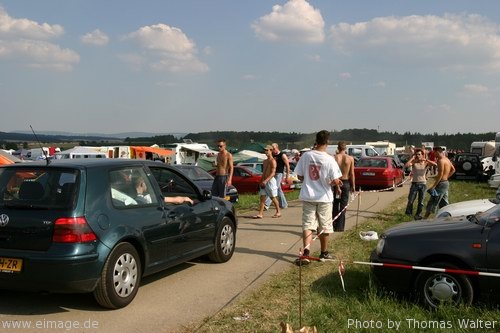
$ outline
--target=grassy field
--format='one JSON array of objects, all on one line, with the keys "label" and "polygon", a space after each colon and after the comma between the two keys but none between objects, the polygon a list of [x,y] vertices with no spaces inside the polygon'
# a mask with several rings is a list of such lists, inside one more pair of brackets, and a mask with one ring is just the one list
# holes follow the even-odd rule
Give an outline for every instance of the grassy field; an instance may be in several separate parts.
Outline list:
[{"label": "grassy field", "polygon": [[[316,326],[319,332],[441,332],[500,332],[500,314],[495,305],[477,305],[473,307],[443,307],[435,311],[431,311],[416,304],[410,299],[403,299],[378,289],[368,266],[363,265],[345,264],[346,272],[344,276],[345,293],[337,269],[337,263],[315,263],[301,268],[292,265],[289,270],[274,277],[261,288],[249,296],[226,308],[213,317],[207,318],[201,326],[186,328],[185,332],[281,332],[280,322],[286,322],[296,329],[302,326]],[[369,255],[377,243],[362,241],[354,231],[347,231],[333,242],[333,251],[337,257],[345,260],[368,261]],[[455,202],[480,198],[493,198],[496,191],[485,184],[455,181],[450,184],[450,201]],[[409,219],[403,212],[407,197],[402,197],[377,217],[366,222],[363,230],[374,230],[380,233],[386,228]],[[465,321],[470,320],[497,321],[494,329],[461,326]],[[255,203],[258,199],[248,199],[243,200]],[[255,209],[250,204],[249,209]]]}]

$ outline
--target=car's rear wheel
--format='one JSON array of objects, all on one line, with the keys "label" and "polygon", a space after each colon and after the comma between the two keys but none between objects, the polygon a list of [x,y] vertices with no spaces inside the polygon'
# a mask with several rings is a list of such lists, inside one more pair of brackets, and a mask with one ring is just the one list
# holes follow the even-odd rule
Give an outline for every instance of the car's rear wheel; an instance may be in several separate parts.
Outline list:
[{"label": "car's rear wheel", "polygon": [[229,261],[232,256],[234,252],[235,248],[236,239],[235,232],[236,234],[235,226],[232,220],[228,217],[224,217],[220,224],[219,228],[216,235],[215,243],[215,247],[213,252],[209,254],[209,260],[220,263]]},{"label": "car's rear wheel", "polygon": [[[416,293],[422,303],[432,308],[436,308],[445,304],[457,305],[462,304],[467,305],[471,305],[474,297],[474,293],[472,284],[470,280],[466,275],[460,274],[452,274],[445,272],[422,271],[417,277],[416,282]],[[430,266],[434,267],[455,269],[459,269],[456,266],[448,263],[435,263]]]},{"label": "car's rear wheel", "polygon": [[108,257],[104,266],[97,286],[94,292],[94,297],[101,306],[113,309],[125,307],[134,299],[138,291],[141,279],[141,261],[136,249],[130,243],[121,243],[116,246]]}]

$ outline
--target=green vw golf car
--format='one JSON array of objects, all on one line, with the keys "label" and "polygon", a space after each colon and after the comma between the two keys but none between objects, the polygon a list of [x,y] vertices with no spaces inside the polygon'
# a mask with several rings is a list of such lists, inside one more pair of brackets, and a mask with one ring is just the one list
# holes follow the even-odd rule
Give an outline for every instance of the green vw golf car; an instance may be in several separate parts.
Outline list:
[{"label": "green vw golf car", "polygon": [[137,160],[103,159],[73,159],[14,164],[0,167],[0,284],[3,289],[74,293],[93,293],[98,303],[105,308],[120,308],[129,304],[135,297],[143,277],[198,257],[207,255],[210,260],[221,263],[230,260],[235,250],[237,221],[234,207],[229,201],[211,196],[210,192],[201,189],[176,169],[157,162]]}]

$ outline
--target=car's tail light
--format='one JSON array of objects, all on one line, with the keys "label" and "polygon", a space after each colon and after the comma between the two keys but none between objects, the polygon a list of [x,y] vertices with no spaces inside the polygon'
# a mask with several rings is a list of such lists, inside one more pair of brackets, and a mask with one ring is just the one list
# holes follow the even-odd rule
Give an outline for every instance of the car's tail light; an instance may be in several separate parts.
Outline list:
[{"label": "car's tail light", "polygon": [[88,224],[84,217],[70,217],[68,218],[60,218],[55,221],[54,231],[52,241],[58,243],[81,243],[95,241],[97,237]]}]

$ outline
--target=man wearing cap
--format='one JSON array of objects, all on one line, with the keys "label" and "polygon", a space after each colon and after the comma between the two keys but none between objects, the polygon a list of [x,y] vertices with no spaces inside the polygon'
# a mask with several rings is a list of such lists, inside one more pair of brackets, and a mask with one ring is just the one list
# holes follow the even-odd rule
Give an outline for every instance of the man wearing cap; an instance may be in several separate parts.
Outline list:
[{"label": "man wearing cap", "polygon": [[267,159],[263,161],[263,170],[261,178],[259,194],[260,198],[259,214],[254,216],[255,219],[262,219],[266,198],[267,197],[271,198],[271,200],[276,209],[276,213],[271,217],[276,218],[281,217],[280,207],[277,199],[278,191],[278,185],[275,178],[276,168],[277,163],[273,156],[273,148],[270,144],[265,147],[265,152]]}]

